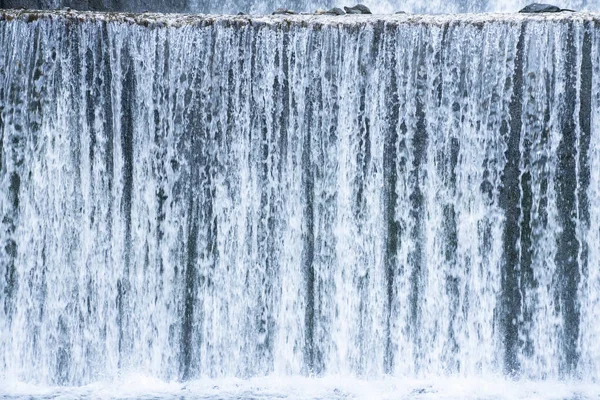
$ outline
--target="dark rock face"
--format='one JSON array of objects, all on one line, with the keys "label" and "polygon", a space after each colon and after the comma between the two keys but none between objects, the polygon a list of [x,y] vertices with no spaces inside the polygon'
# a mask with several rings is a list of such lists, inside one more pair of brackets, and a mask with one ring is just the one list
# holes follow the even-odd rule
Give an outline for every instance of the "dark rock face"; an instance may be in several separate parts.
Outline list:
[{"label": "dark rock face", "polygon": [[547,4],[536,3],[532,3],[519,11],[521,13],[555,13],[565,11],[573,11],[575,10],[563,9],[556,6]]},{"label": "dark rock face", "polygon": [[344,7],[344,11],[345,10],[347,14],[372,14],[369,8],[362,4],[358,4],[352,7]]},{"label": "dark rock face", "polygon": [[150,2],[142,0],[60,0],[56,1],[48,0],[0,0],[0,8],[52,9],[63,8],[71,8],[77,10],[106,11],[114,11],[141,12],[149,10],[155,12],[190,12],[191,8],[187,0],[154,0]]}]

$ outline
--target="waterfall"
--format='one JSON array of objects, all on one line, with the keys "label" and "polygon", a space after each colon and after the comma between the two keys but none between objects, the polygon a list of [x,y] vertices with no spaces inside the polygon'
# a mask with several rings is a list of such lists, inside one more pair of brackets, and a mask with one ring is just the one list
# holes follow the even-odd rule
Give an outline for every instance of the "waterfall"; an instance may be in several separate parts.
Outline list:
[{"label": "waterfall", "polygon": [[264,376],[483,376],[499,374],[532,379],[583,378],[595,381],[600,371],[600,96],[600,34],[597,17],[589,14],[480,16],[290,17],[211,17],[8,11],[0,14],[0,176],[0,377],[50,385],[81,385],[133,371],[164,380]]}]

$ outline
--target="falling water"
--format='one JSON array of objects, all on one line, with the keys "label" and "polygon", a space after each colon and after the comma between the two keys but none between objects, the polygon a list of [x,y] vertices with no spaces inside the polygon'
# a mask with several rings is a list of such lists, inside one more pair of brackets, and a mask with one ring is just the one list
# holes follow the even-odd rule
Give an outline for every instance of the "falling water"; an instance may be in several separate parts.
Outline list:
[{"label": "falling water", "polygon": [[379,377],[485,376],[499,374],[535,379],[577,377],[594,381],[600,372],[600,72],[600,33],[597,17],[584,14],[537,17],[522,16],[237,18],[5,12],[0,19],[0,172],[0,378],[50,385],[83,385],[131,371],[166,381],[205,378],[305,375]]}]

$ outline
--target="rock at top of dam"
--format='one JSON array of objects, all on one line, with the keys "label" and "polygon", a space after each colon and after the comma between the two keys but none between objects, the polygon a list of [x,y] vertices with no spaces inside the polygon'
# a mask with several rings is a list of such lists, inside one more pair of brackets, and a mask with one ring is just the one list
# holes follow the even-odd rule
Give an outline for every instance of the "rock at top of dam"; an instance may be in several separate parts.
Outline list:
[{"label": "rock at top of dam", "polygon": [[[184,13],[235,14],[242,12],[252,14],[269,14],[277,8],[283,8],[293,10],[297,12],[313,12],[318,9],[328,9],[336,7],[352,6],[356,3],[347,3],[334,0],[224,0],[217,1],[213,0],[0,0],[0,9],[20,8],[54,10],[64,8],[69,8],[82,11],[139,12]],[[424,13],[428,14],[455,13],[508,12],[516,12],[533,1],[529,0],[432,0],[428,1],[414,0],[383,0],[365,4],[374,12],[391,14],[400,11],[411,13]],[[600,11],[600,4],[594,0],[560,0],[556,5],[564,8],[582,11],[596,12]]]},{"label": "rock at top of dam", "polygon": [[181,13],[129,12],[81,11],[68,9],[52,10],[44,10],[9,9],[0,11],[1,18],[5,20],[18,20],[30,22],[40,19],[56,20],[54,19],[76,22],[108,22],[136,24],[148,27],[179,27],[187,25],[196,25],[205,26],[209,25],[248,24],[274,26],[281,25],[305,27],[318,27],[322,25],[331,25],[336,26],[396,24],[451,25],[479,25],[487,23],[507,23],[512,24],[530,21],[535,22],[599,22],[600,18],[599,14],[583,12],[569,12],[526,14],[514,12],[510,13],[456,14],[369,14],[327,15],[311,13],[304,13],[281,15],[242,15]]}]

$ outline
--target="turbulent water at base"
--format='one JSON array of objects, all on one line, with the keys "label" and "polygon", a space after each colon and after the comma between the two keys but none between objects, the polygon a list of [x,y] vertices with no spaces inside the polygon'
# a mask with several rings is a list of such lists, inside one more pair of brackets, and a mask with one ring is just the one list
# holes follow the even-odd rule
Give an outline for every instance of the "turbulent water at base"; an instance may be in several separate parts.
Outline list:
[{"label": "turbulent water at base", "polygon": [[551,17],[346,18],[207,18],[173,17],[137,18],[70,13],[50,14],[7,13],[0,19],[0,286],[0,378],[50,385],[82,385],[132,372],[164,380],[275,375],[304,375],[380,377],[482,376],[500,374],[535,379],[578,377],[595,381],[600,369],[600,32],[596,18],[585,14]]}]

